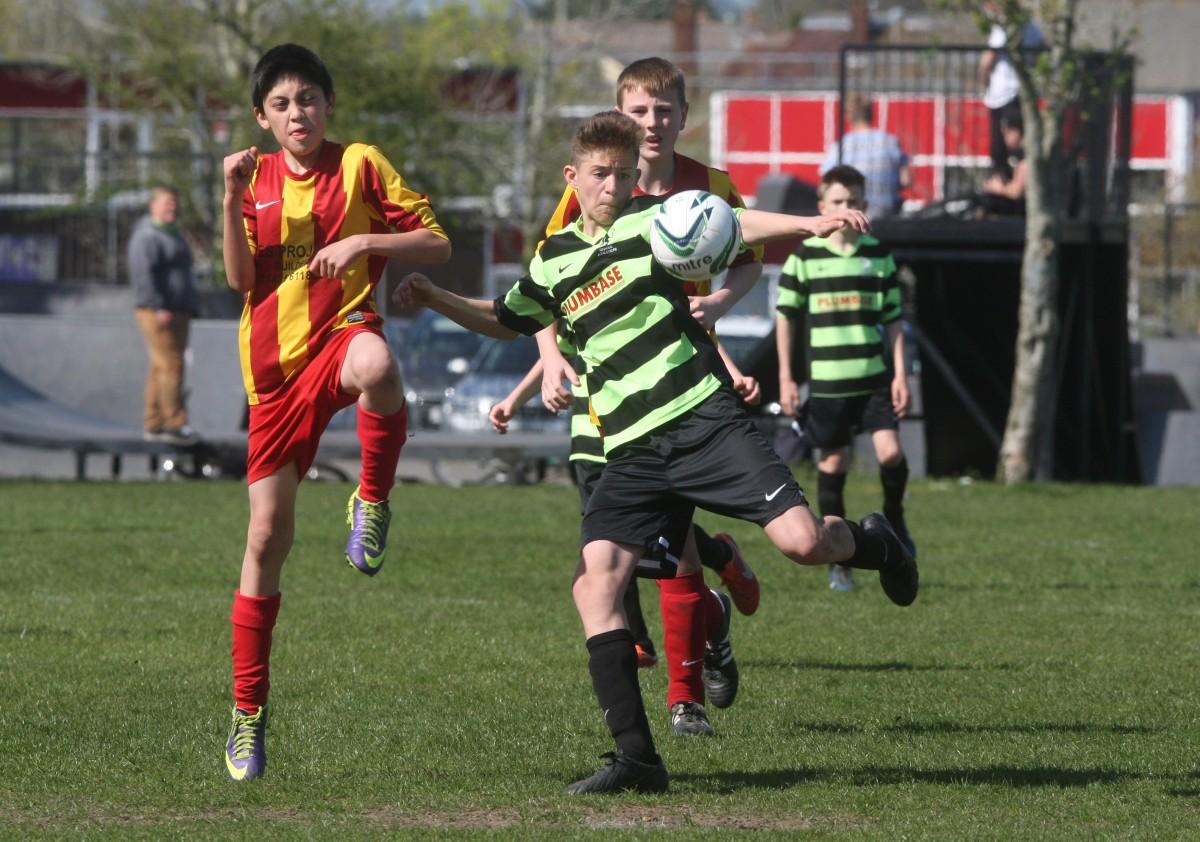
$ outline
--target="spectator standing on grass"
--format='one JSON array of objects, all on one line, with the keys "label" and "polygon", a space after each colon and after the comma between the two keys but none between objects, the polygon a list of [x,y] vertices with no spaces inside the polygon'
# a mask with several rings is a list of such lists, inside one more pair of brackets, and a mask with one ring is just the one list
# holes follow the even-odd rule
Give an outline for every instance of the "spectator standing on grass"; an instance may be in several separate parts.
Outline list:
[{"label": "spectator standing on grass", "polygon": [[188,342],[190,322],[196,311],[196,295],[192,252],[178,228],[178,195],[174,188],[158,185],[151,189],[147,213],[136,225],[128,246],[128,267],[135,300],[135,317],[149,355],[149,366],[144,393],[144,435],[146,439],[186,443],[194,437],[188,423],[184,392],[184,355]]},{"label": "spectator standing on grass", "polygon": [[820,169],[822,176],[840,164],[853,167],[864,175],[867,184],[866,203],[869,218],[873,220],[898,213],[902,203],[901,191],[911,185],[911,173],[908,157],[895,135],[873,125],[873,108],[871,100],[864,95],[856,94],[847,97],[845,108],[851,122],[851,130],[842,137],[840,148],[837,142],[830,145]]},{"label": "spectator standing on grass", "polygon": [[[992,172],[1001,176],[1006,180],[1012,178],[1013,173],[1002,129],[1002,122],[1005,114],[1020,109],[1019,95],[1020,89],[1017,76],[1007,52],[1008,38],[1004,28],[998,23],[992,24],[987,43],[988,49],[982,53],[978,68],[978,78],[981,85],[985,86],[984,103],[990,114],[990,139],[989,144]],[[1038,49],[1044,45],[1044,38],[1039,28],[1030,20],[1023,30],[1019,47],[1024,50]],[[995,2],[984,3],[984,13],[994,21],[998,11]]]}]

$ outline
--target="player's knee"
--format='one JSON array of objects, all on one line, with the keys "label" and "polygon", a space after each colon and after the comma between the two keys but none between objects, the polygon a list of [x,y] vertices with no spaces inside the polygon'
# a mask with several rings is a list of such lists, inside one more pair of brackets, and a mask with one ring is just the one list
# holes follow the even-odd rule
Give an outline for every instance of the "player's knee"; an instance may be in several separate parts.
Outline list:
[{"label": "player's knee", "polygon": [[825,473],[842,474],[847,471],[849,462],[848,454],[845,448],[823,453],[818,466],[819,470]]},{"label": "player's knee", "polygon": [[359,387],[364,391],[394,386],[398,387],[400,381],[398,368],[387,347],[373,346],[369,351],[362,354],[355,361],[354,370]]},{"label": "player's knee", "polygon": [[293,532],[292,521],[281,512],[252,513],[247,534],[247,551],[250,556],[261,559],[287,553],[290,548]]},{"label": "player's knee", "polygon": [[903,453],[897,443],[888,443],[876,448],[876,454],[877,460],[882,467],[893,467],[898,464],[903,460]]},{"label": "player's knee", "polygon": [[813,528],[796,529],[788,532],[779,544],[778,548],[790,559],[801,564],[818,564],[824,556],[823,549],[828,542],[828,537],[825,529],[816,523]]}]

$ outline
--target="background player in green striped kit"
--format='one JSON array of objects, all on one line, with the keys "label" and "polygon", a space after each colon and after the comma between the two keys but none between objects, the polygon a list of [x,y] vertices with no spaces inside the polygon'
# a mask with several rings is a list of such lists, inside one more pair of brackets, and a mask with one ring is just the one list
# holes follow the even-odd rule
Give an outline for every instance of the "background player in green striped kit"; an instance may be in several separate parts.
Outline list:
[{"label": "background player in green striped kit", "polygon": [[[911,404],[904,359],[900,290],[895,277],[896,268],[890,252],[875,237],[846,228],[824,238],[809,238],[785,262],[779,283],[776,324],[780,374],[780,401],[785,413],[803,416],[806,435],[820,451],[818,466],[818,502],[821,516],[845,517],[844,486],[850,461],[849,446],[856,431],[870,432],[875,450],[884,494],[884,515],[914,557],[917,553],[904,520],[903,502],[909,467],[899,441],[897,420],[906,414]],[[818,210],[824,214],[840,209],[867,210],[864,176],[851,166],[833,167],[820,179]],[[801,409],[797,385],[791,367],[795,325],[803,329],[805,313],[809,335],[809,399]],[[854,587],[850,569],[834,564],[830,566],[830,588],[844,592]]]},{"label": "background player in green striped kit", "polygon": [[[868,515],[860,524],[835,518],[820,521],[809,509],[796,479],[737,405],[728,374],[706,329],[692,316],[693,306],[679,284],[650,255],[650,230],[660,199],[633,196],[642,130],[625,115],[609,111],[589,117],[577,130],[564,177],[578,192],[583,213],[579,221],[548,239],[531,263],[528,275],[496,301],[468,299],[438,288],[420,274],[406,276],[392,298],[399,307],[427,306],[472,330],[500,338],[538,334],[556,319],[566,319],[584,363],[591,406],[600,423],[607,462],[581,526],[581,556],[571,589],[585,634],[593,688],[616,747],[598,771],[566,788],[569,794],[666,791],[668,772],[655,749],[638,682],[636,655],[622,608],[622,594],[636,566],[651,558],[667,569],[678,560],[696,506],[757,523],[781,552],[802,565],[836,562],[879,571],[881,587],[895,604],[910,605],[919,593],[918,569],[881,514]],[[827,235],[847,225],[866,230],[867,218],[853,209],[807,218],[749,210],[738,213],[745,242],[753,244],[803,235]],[[731,293],[722,288],[706,298],[719,307]],[[547,373],[575,381],[574,371],[552,372],[547,362]]]}]

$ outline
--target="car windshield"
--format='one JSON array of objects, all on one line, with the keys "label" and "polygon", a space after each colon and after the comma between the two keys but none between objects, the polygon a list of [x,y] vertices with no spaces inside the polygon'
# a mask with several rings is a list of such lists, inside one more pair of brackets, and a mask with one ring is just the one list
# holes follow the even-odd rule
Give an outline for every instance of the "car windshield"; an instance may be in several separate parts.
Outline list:
[{"label": "car windshield", "polygon": [[439,315],[422,316],[399,338],[398,349],[407,366],[429,372],[441,372],[449,361],[458,358],[472,359],[480,348],[483,337],[460,326],[454,322]]},{"label": "car windshield", "polygon": [[498,341],[486,347],[480,354],[472,370],[482,374],[511,374],[524,375],[538,359],[538,351],[536,341],[529,337],[520,337],[512,341]]}]

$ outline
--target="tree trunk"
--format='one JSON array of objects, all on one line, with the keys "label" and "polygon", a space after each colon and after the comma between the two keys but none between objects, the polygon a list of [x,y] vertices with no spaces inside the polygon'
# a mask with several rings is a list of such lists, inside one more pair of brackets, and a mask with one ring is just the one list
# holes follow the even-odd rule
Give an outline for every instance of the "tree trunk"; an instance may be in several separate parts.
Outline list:
[{"label": "tree trunk", "polygon": [[1051,221],[1044,214],[1041,221],[1029,220],[1023,262],[1016,356],[1010,407],[1000,454],[999,478],[1007,484],[1051,477],[1053,468],[1053,422],[1056,394],[1054,358],[1058,337],[1057,302],[1058,276],[1057,253],[1058,245]]},{"label": "tree trunk", "polygon": [[1030,161],[1027,191],[1026,240],[1022,264],[1019,322],[1010,406],[998,467],[998,478],[1007,484],[1033,480],[1049,480],[1053,476],[1054,426],[1057,392],[1055,356],[1057,352],[1059,329],[1057,310],[1059,279],[1058,250],[1060,209],[1065,163],[1059,155],[1050,155],[1045,162]]}]

